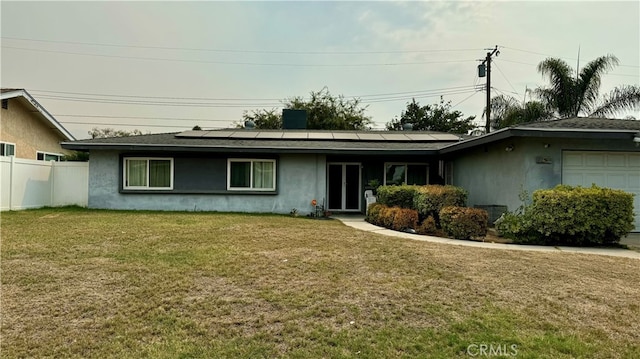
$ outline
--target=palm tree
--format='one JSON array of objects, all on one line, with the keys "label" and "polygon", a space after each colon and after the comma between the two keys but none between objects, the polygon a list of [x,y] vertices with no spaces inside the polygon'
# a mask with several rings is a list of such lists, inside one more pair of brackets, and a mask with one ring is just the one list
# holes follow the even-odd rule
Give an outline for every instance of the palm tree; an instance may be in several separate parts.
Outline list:
[{"label": "palm tree", "polygon": [[495,130],[520,124],[531,122],[537,122],[552,119],[553,115],[541,101],[530,101],[523,104],[513,97],[502,95],[491,98],[491,127]]},{"label": "palm tree", "polygon": [[561,118],[575,117],[582,115],[600,117],[614,115],[622,111],[640,108],[640,87],[631,85],[617,87],[610,93],[602,98],[599,95],[602,75],[614,68],[619,63],[617,58],[612,55],[606,55],[591,61],[574,76],[574,70],[563,60],[556,58],[549,58],[541,62],[538,66],[538,70],[543,76],[547,76],[550,81],[550,87],[536,89],[534,92],[548,108]]}]

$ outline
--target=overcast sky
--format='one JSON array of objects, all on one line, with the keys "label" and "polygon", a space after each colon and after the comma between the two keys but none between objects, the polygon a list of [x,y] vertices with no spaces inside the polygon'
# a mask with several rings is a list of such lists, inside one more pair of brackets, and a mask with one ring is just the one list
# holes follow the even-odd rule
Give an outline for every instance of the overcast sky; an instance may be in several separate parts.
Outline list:
[{"label": "overcast sky", "polygon": [[640,2],[514,2],[270,2],[11,2],[2,0],[1,5],[1,87],[25,88],[77,138],[85,138],[92,126],[155,132],[175,132],[198,125],[204,128],[226,128],[241,120],[243,110],[281,108],[280,100],[294,96],[305,96],[326,86],[333,95],[359,96],[378,129],[401,113],[413,96],[423,105],[438,102],[441,95],[466,115],[475,115],[479,125],[485,101],[484,79],[477,77],[477,60],[485,58],[488,49],[499,45],[500,53],[493,62],[492,94],[509,94],[523,100],[526,90],[545,84],[535,65],[547,57],[560,57],[576,68],[580,50],[580,66],[604,54],[615,54],[621,64],[604,78],[602,88],[606,93],[618,84],[640,84]]}]

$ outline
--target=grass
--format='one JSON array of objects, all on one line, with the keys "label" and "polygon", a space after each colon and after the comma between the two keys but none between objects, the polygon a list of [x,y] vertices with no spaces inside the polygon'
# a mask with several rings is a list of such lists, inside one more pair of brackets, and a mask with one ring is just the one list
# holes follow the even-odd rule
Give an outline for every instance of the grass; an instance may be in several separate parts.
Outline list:
[{"label": "grass", "polygon": [[98,211],[72,208],[3,212],[1,232],[1,357],[236,358],[352,358],[436,358],[469,357],[469,345],[516,346],[518,358],[640,358],[640,261],[633,259],[578,254],[492,250],[404,240],[358,231],[335,221],[321,221],[272,215]]}]

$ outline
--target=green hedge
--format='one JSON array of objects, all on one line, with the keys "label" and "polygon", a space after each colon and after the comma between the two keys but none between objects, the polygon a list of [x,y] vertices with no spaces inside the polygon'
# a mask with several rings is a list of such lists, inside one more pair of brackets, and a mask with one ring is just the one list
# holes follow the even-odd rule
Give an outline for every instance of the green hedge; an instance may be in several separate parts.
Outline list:
[{"label": "green hedge", "polygon": [[594,186],[589,188],[560,185],[552,189],[534,191],[532,204],[524,209],[521,214],[506,214],[498,223],[496,228],[506,237],[520,243],[555,245],[571,245],[575,246],[604,245],[618,243],[621,237],[633,229],[633,195],[622,191]]},{"label": "green hedge", "polygon": [[413,209],[414,197],[419,187],[420,186],[408,185],[402,185],[400,186],[382,186],[377,189],[377,202],[390,207],[396,207]]},{"label": "green hedge", "polygon": [[485,236],[487,232],[488,214],[486,210],[476,208],[472,208],[452,206],[448,206],[443,208],[439,213],[441,226],[446,234],[457,239],[468,239],[476,237],[481,237]]},{"label": "green hedge", "polygon": [[444,207],[453,206],[463,207],[466,205],[467,193],[463,188],[447,185],[426,185],[418,188],[413,199],[413,208],[417,210],[421,218],[427,218],[431,216],[435,218],[437,225],[439,222],[439,213]]}]

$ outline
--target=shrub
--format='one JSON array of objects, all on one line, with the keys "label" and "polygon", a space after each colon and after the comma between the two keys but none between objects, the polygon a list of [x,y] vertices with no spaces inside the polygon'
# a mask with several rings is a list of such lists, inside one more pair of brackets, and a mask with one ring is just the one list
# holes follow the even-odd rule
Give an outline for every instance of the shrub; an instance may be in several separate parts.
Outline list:
[{"label": "shrub", "polygon": [[404,208],[398,208],[394,208],[395,212],[392,228],[397,231],[404,231],[410,228],[414,230],[417,226],[418,220],[418,214],[416,210]]},{"label": "shrub", "polygon": [[371,204],[370,204],[367,211],[367,215],[365,219],[366,221],[375,225],[381,225],[380,217],[380,213],[382,209],[387,207],[380,203],[373,203]]},{"label": "shrub", "polygon": [[433,216],[429,216],[416,228],[416,232],[419,234],[426,235],[433,235],[437,233],[437,228],[435,220]]},{"label": "shrub", "polygon": [[415,192],[416,193],[419,186],[407,185],[402,185],[400,186],[382,186],[377,189],[377,202],[381,203],[390,207],[397,207],[414,209],[413,205]]},{"label": "shrub", "polygon": [[440,221],[442,228],[446,234],[457,239],[469,239],[473,237],[478,237],[485,236],[487,232],[488,212],[482,209],[452,206],[448,206],[443,208],[440,212]]},{"label": "shrub", "polygon": [[372,224],[399,231],[403,231],[408,229],[417,227],[418,217],[417,211],[413,210],[396,207],[389,207],[385,205],[377,203],[369,205],[367,218],[365,219]]},{"label": "shrub", "polygon": [[462,207],[466,205],[467,193],[463,188],[447,185],[426,185],[418,188],[414,197],[413,208],[417,210],[421,218],[433,217],[437,225],[439,222],[439,213],[444,207],[451,206],[455,206]]},{"label": "shrub", "polygon": [[392,207],[384,206],[380,212],[379,218],[380,218],[379,226],[380,225],[386,228],[392,228],[394,220],[396,213],[396,208],[398,207]]},{"label": "shrub", "polygon": [[519,243],[554,245],[572,245],[577,246],[611,244],[619,242],[620,238],[633,229],[633,195],[622,191],[594,186],[589,188],[560,185],[552,189],[535,191],[533,197],[533,203],[520,214],[510,214],[504,217],[497,227],[505,236]]}]

